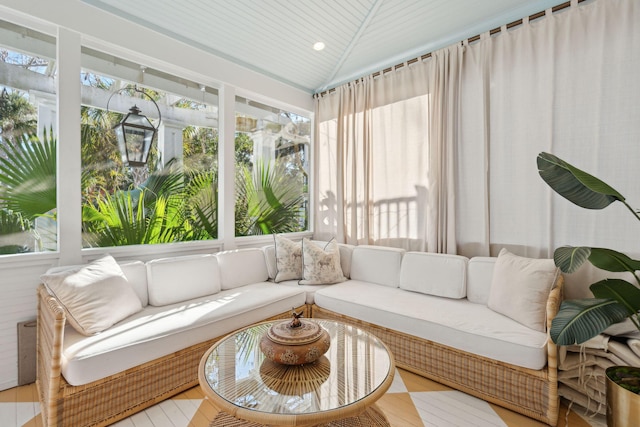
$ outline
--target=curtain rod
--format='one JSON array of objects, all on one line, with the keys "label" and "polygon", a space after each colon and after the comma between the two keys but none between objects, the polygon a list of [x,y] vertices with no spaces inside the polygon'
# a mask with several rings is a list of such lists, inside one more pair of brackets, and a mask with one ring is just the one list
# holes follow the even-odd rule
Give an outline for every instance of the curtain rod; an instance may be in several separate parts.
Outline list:
[{"label": "curtain rod", "polygon": [[[373,73],[370,76],[375,78],[388,72],[402,68],[406,65],[410,65],[419,61],[422,61],[432,56],[432,52],[429,52],[420,56],[384,69]],[[571,1],[567,1],[567,2],[557,5],[551,8],[552,14],[571,6]],[[544,10],[529,16],[529,22],[545,16],[546,11]],[[522,25],[524,19],[520,19],[507,24],[505,28],[510,29],[517,26]],[[336,90],[336,88],[332,88],[319,93],[314,94],[314,97],[321,97]],[[481,35],[476,35],[465,40],[469,43],[472,43],[481,39]],[[488,31],[491,36],[501,32],[501,26]],[[355,84],[362,79],[360,78],[346,84]],[[578,0],[578,3],[581,3],[588,0]]]}]

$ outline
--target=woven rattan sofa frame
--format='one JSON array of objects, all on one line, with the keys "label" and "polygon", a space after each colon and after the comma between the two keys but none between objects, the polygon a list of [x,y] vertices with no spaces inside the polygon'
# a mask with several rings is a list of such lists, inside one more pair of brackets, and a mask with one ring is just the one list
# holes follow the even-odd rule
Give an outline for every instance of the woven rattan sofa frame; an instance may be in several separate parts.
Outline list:
[{"label": "woven rattan sofa frame", "polygon": [[[82,386],[73,386],[67,383],[61,373],[62,346],[66,321],[64,310],[58,301],[48,293],[44,286],[38,286],[37,344],[37,386],[44,426],[68,427],[107,426],[192,387],[198,385],[198,366],[203,355],[221,336],[192,346],[125,371]],[[285,319],[291,316],[292,312],[288,311],[263,320]],[[296,311],[304,310],[304,316],[309,317],[309,306],[296,307]]]},{"label": "woven rattan sofa frame", "polygon": [[[394,355],[397,366],[469,394],[553,426],[557,424],[559,405],[557,377],[557,347],[549,337],[547,343],[548,361],[546,367],[540,370],[533,370],[498,361],[452,348],[441,344],[389,329],[312,305],[311,314],[313,318],[338,320],[353,324],[376,335],[388,346]],[[562,297],[563,279],[560,275],[551,292],[546,304],[547,330],[558,311]]]}]

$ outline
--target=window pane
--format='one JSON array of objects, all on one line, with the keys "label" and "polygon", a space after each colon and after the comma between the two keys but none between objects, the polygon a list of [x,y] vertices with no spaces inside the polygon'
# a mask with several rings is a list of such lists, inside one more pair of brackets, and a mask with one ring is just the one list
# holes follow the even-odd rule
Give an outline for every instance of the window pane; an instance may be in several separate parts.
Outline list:
[{"label": "window pane", "polygon": [[[217,206],[218,100],[217,91],[155,70],[143,68],[123,60],[83,48],[82,93],[82,141],[83,247],[103,247],[142,244],[166,243],[213,239],[217,238]],[[149,148],[137,147],[146,137],[141,136],[148,131],[152,136],[153,128],[158,128]],[[133,152],[145,152],[149,152],[147,163],[136,163],[143,158]],[[119,134],[125,138],[120,144],[117,140]],[[136,77],[135,81],[126,79],[122,76]],[[128,162],[124,150],[125,146],[130,157]],[[121,127],[124,120],[126,130]]]},{"label": "window pane", "polygon": [[0,175],[0,255],[51,250],[57,250],[56,201],[56,176],[55,39],[47,35],[0,20],[0,167],[2,171]]},{"label": "window pane", "polygon": [[236,166],[236,195],[235,216],[236,236],[283,233],[303,231],[308,230],[308,212],[309,196],[308,189],[311,122],[309,118],[262,104],[244,98],[236,97],[236,133],[235,144]]}]

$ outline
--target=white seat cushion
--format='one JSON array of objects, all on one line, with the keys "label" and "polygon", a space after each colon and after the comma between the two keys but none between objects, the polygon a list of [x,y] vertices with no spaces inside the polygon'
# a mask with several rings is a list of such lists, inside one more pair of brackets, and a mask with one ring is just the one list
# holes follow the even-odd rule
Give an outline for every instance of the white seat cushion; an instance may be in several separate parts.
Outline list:
[{"label": "white seat cushion", "polygon": [[547,357],[546,344],[548,335],[528,328],[509,318],[491,310],[485,305],[472,303],[465,299],[453,299],[415,293],[385,286],[352,280],[324,288],[315,292],[315,304],[322,308],[336,312],[387,328],[402,332],[468,352],[515,365],[533,369],[541,369],[546,365]]},{"label": "white seat cushion", "polygon": [[301,289],[269,283],[258,283],[162,307],[148,306],[141,311],[97,335],[85,337],[68,326],[65,331],[62,365],[63,376],[72,385],[86,384],[213,338],[220,337],[237,329],[305,304],[305,293]]},{"label": "white seat cushion", "polygon": [[331,285],[304,285],[300,284],[298,280],[292,280],[288,281],[279,282],[278,285],[294,287],[305,292],[306,294],[306,304],[314,304],[314,299],[315,293],[319,290]]}]

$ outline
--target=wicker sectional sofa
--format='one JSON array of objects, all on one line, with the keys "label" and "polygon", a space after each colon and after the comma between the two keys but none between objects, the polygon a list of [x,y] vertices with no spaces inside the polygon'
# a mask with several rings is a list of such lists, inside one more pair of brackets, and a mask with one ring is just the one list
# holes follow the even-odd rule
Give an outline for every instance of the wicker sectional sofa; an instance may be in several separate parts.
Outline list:
[{"label": "wicker sectional sofa", "polygon": [[[552,260],[530,260],[510,255],[504,256],[516,261],[514,266],[521,271],[505,281],[515,289],[507,298],[512,310],[527,312],[526,305],[535,309],[542,325],[535,325],[539,330],[521,324],[529,320],[500,307],[491,294],[492,288],[499,288],[500,279],[493,280],[499,268],[498,257],[479,257],[468,259],[462,256],[408,252],[389,248],[358,246],[353,251],[349,281],[329,286],[315,292],[311,313],[314,318],[340,320],[354,324],[375,334],[387,344],[393,353],[397,366],[553,426],[557,423],[559,407],[557,376],[557,349],[546,332],[558,310],[562,296],[563,277],[554,269]],[[543,262],[548,273],[544,278],[534,275],[547,283],[539,289],[547,289],[527,302],[522,289],[518,289],[518,276],[533,273],[526,264],[536,265]],[[516,320],[496,310],[511,314]],[[500,268],[502,274],[510,268]]]},{"label": "wicker sectional sofa", "polygon": [[109,425],[198,384],[197,367],[204,352],[217,340],[235,330],[263,320],[291,317],[291,308],[307,310],[305,291],[291,287],[283,287],[269,281],[263,251],[257,248],[206,255],[186,256],[154,260],[144,263],[137,261],[120,263],[121,269],[140,299],[140,310],[99,333],[85,336],[69,323],[72,317],[46,281],[53,282],[52,277],[74,271],[80,267],[55,269],[38,288],[38,310],[37,383],[44,425],[76,427]]},{"label": "wicker sectional sofa", "polygon": [[[555,274],[551,285],[543,287],[544,301],[536,309],[544,325],[541,330],[534,330],[489,307],[494,270],[498,270],[498,258],[468,258],[457,256],[420,253],[382,247],[339,245],[339,265],[345,280],[335,284],[300,285],[297,279],[274,282],[278,275],[277,250],[272,246],[221,252],[216,254],[119,263],[122,272],[140,299],[140,310],[96,334],[80,334],[69,312],[51,286],[41,285],[38,290],[38,355],[37,380],[43,419],[46,426],[89,426],[108,425],[196,385],[198,364],[205,351],[220,338],[237,329],[262,320],[289,317],[292,308],[304,311],[307,317],[338,319],[354,323],[377,334],[392,349],[398,366],[552,425],[556,424],[558,412],[556,349],[544,329],[558,310],[561,297],[562,276]],[[51,274],[67,274],[85,266],[57,268]]]}]

